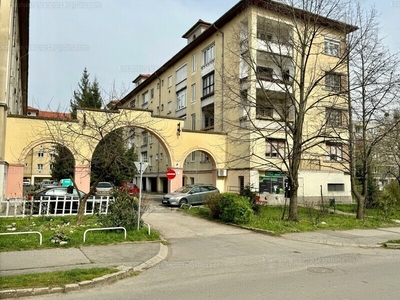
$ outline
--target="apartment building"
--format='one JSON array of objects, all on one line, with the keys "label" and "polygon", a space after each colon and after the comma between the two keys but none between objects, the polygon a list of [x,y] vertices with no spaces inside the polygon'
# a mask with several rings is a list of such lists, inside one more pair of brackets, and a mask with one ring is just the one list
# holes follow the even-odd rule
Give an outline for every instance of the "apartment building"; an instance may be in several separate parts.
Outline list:
[{"label": "apartment building", "polygon": [[[307,141],[313,135],[313,142],[305,145],[300,165],[299,182],[299,200],[319,200],[321,194],[330,198],[334,197],[340,202],[351,201],[350,183],[345,155],[347,134],[346,125],[347,115],[347,70],[344,47],[347,34],[355,28],[346,24],[272,1],[240,1],[215,22],[211,24],[200,19],[182,35],[188,44],[155,72],[151,74],[141,74],[134,80],[135,88],[118,103],[119,107],[150,110],[156,115],[186,120],[184,127],[176,129],[182,136],[188,131],[204,131],[204,139],[196,142],[198,147],[207,142],[207,132],[224,132],[230,140],[226,150],[229,158],[225,163],[226,168],[217,170],[208,152],[196,151],[187,155],[183,171],[183,185],[193,183],[213,183],[213,172],[225,182],[224,191],[240,191],[248,185],[271,203],[283,201],[287,170],[286,162],[292,158],[292,138],[290,130],[298,120],[298,108],[295,103],[300,96],[299,86],[300,78],[311,86],[304,120],[303,140]],[[143,175],[143,188],[148,191],[165,191],[166,181],[165,171],[170,167],[162,143],[140,128],[130,128],[131,144],[135,146],[142,161],[148,161],[149,167]],[[316,35],[310,48],[308,71],[301,74],[300,49],[296,45],[299,26],[311,25],[315,28]]]},{"label": "apartment building", "polygon": [[26,115],[27,105],[28,77],[28,65],[29,25],[29,0],[4,0],[0,2],[0,200],[5,199],[6,180],[20,180],[23,174],[11,174],[16,178],[6,178],[8,164],[5,160],[5,146],[6,140],[5,131],[7,124],[7,116],[11,114],[16,115]]}]

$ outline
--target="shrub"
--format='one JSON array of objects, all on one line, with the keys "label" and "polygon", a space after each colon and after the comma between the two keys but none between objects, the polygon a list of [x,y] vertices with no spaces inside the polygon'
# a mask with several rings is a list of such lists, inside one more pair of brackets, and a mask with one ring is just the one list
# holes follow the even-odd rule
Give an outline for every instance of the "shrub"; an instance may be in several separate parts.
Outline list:
[{"label": "shrub", "polygon": [[231,222],[237,224],[241,224],[249,222],[252,215],[253,215],[253,211],[247,198],[234,193],[224,193],[220,195],[220,199],[218,205],[220,213],[220,217],[222,221],[227,222]]},{"label": "shrub", "polygon": [[243,196],[247,198],[254,213],[257,214],[260,212],[261,207],[257,202],[257,194],[253,191],[252,186],[248,185],[244,187],[245,188],[241,191],[240,195]]},{"label": "shrub", "polygon": [[376,199],[376,204],[383,214],[383,218],[386,219],[390,217],[395,209],[399,209],[400,207],[400,188],[397,182],[396,181],[392,181],[386,186],[385,187],[382,193],[381,197],[379,197],[377,201]]},{"label": "shrub", "polygon": [[218,219],[221,213],[220,211],[219,202],[220,198],[220,194],[216,193],[212,193],[208,195],[207,196],[204,202],[205,206],[209,208],[209,214],[210,218],[214,219]]},{"label": "shrub", "polygon": [[106,227],[124,227],[128,230],[136,228],[138,219],[137,220],[138,208],[138,199],[129,195],[129,194],[122,192],[114,192],[114,200],[109,203],[108,211],[106,215],[99,215],[99,221]]}]

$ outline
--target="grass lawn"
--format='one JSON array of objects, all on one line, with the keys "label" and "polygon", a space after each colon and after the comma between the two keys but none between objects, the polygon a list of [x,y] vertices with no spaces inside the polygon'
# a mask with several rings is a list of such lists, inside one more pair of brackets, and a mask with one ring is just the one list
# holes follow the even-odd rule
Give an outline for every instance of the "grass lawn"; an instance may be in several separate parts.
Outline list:
[{"label": "grass lawn", "polygon": [[[97,216],[84,216],[83,226],[76,226],[76,216],[55,217],[51,216],[42,216],[44,217],[22,218],[0,218],[0,232],[5,233],[34,231],[38,231],[42,233],[43,239],[42,245],[39,244],[39,234],[7,235],[0,236],[0,251],[12,251],[63,247],[67,248],[72,247],[78,247],[81,245],[100,245],[116,243],[127,241],[152,241],[160,239],[157,232],[151,231],[149,236],[147,227],[143,227],[138,231],[135,229],[127,231],[127,237],[125,241],[124,236],[124,230],[111,230],[91,231],[86,233],[86,242],[83,242],[84,231],[88,229],[104,227],[99,224]],[[51,238],[58,234],[69,239],[67,244],[62,245],[52,242]],[[16,230],[9,230],[14,228]]]},{"label": "grass lawn", "polygon": [[43,273],[35,274],[15,275],[5,276],[1,277],[0,284],[0,289],[14,289],[23,288],[46,287],[62,287],[67,284],[71,284],[93,279],[99,277],[117,272],[119,271],[114,268],[94,268],[90,269],[75,269],[66,271],[62,271]]},{"label": "grass lawn", "polygon": [[[399,226],[399,224],[391,221],[385,221],[381,218],[377,217],[373,218],[366,218],[365,221],[361,220],[357,220],[354,216],[327,212],[322,214],[321,214],[320,210],[298,207],[298,214],[299,222],[290,222],[285,220],[288,214],[288,210],[286,210],[285,218],[282,220],[283,209],[278,206],[263,206],[259,214],[253,216],[249,222],[245,224],[240,224],[243,226],[271,231],[271,233],[276,235],[288,233],[312,231],[325,229],[336,230],[346,230],[351,229],[387,227],[394,226]],[[200,206],[202,207],[193,207],[189,210],[185,210],[185,212],[205,218],[209,218],[209,211],[207,207]],[[349,207],[347,212],[351,212]],[[338,206],[336,208],[338,211]]]},{"label": "grass lawn", "polygon": [[[39,234],[15,235],[5,235],[0,237],[0,251],[12,251],[38,249],[53,248],[61,248],[78,247],[82,245],[99,245],[110,244],[128,241],[149,241],[160,240],[158,233],[152,230],[149,236],[147,227],[143,227],[138,231],[135,229],[127,231],[127,237],[125,241],[123,230],[114,231],[91,231],[86,233],[86,243],[83,242],[83,236],[86,229],[93,228],[98,228],[102,227],[96,216],[85,216],[82,226],[76,226],[76,216],[60,217],[44,217],[24,218],[0,218],[0,232],[5,233],[33,231],[38,231],[42,233],[43,239],[43,245],[39,244]],[[78,269],[63,271],[20,275],[2,276],[0,282],[0,289],[9,289],[39,287],[57,287],[92,279],[119,271],[114,268],[92,268],[90,269]],[[51,242],[51,238],[60,233],[64,237],[68,237],[68,243],[63,245]]]}]

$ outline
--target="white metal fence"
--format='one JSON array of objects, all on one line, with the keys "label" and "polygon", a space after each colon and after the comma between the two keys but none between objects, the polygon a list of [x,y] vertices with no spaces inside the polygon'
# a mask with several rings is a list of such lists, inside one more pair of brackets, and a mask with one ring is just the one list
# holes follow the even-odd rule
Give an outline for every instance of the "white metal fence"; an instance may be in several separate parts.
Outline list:
[{"label": "white metal fence", "polygon": [[[79,208],[79,197],[51,196],[45,196],[38,200],[28,200],[12,198],[4,201],[0,201],[0,217],[15,217],[38,216],[44,216],[55,215],[59,216],[70,215],[76,215]],[[109,204],[114,199],[111,197],[89,197],[85,205],[85,215],[95,214],[96,213],[107,214],[108,210]]]}]

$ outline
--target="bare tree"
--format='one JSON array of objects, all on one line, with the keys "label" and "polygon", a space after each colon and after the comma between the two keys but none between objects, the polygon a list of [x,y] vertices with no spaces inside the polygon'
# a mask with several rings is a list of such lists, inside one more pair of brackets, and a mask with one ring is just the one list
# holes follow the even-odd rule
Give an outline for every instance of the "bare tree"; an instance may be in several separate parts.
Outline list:
[{"label": "bare tree", "polygon": [[[364,10],[358,4],[352,12],[359,29],[351,36],[352,49],[349,62],[350,75],[350,91],[351,101],[349,105],[350,119],[349,128],[352,138],[350,142],[350,154],[352,158],[350,167],[352,191],[357,201],[357,218],[363,220],[366,202],[369,197],[369,185],[373,163],[373,156],[379,146],[392,130],[398,127],[400,119],[392,118],[389,123],[388,115],[399,100],[398,96],[400,81],[399,70],[400,62],[398,54],[390,54],[379,35],[379,24],[377,20],[378,15],[376,9]],[[361,187],[359,192],[358,183]],[[359,174],[358,179],[356,172]]]},{"label": "bare tree", "polygon": [[[130,110],[115,110],[77,109],[77,120],[72,120],[60,122],[60,120],[50,120],[46,121],[46,128],[37,128],[37,136],[51,136],[54,141],[70,150],[75,159],[75,165],[85,166],[89,168],[93,166],[93,161],[98,162],[96,167],[102,170],[92,182],[90,190],[84,197],[80,197],[79,208],[77,218],[77,224],[81,224],[85,211],[86,203],[88,199],[93,193],[97,183],[107,176],[111,172],[124,174],[128,173],[132,174],[134,166],[134,158],[127,160],[126,152],[131,152],[132,155],[136,155],[134,149],[129,149],[129,145],[133,144],[131,140],[132,136],[130,134],[132,128],[149,126],[150,121],[152,126],[161,121],[153,120],[149,121],[146,116],[150,112],[142,111],[139,117],[133,118],[130,115]],[[102,156],[97,158],[92,155],[100,144],[102,150],[97,152]],[[76,181],[73,181],[74,187],[78,189]],[[85,176],[91,176],[90,171]]]},{"label": "bare tree", "polygon": [[[271,18],[259,16],[254,20],[243,20],[229,43],[226,56],[239,66],[239,76],[236,68],[224,67],[224,111],[239,111],[239,125],[236,118],[225,118],[226,124],[224,130],[229,132],[236,149],[229,151],[231,164],[246,161],[256,167],[278,170],[286,173],[291,190],[288,219],[294,221],[298,220],[297,208],[298,204],[299,169],[343,169],[343,160],[348,162],[348,158],[339,156],[337,152],[327,153],[327,146],[335,149],[346,148],[348,139],[347,122],[347,68],[348,50],[346,46],[346,35],[357,28],[340,21],[344,18],[346,7],[338,0],[288,0],[283,3],[267,2],[263,6],[273,14]],[[257,21],[256,33],[249,23]],[[262,148],[267,149],[267,156]]]}]

